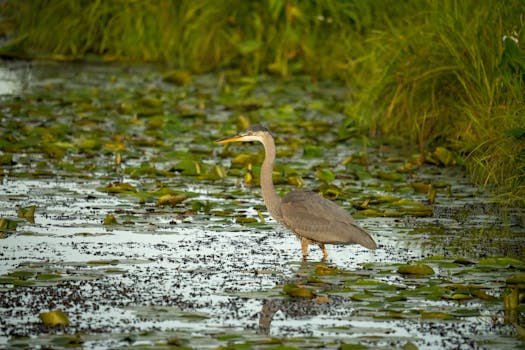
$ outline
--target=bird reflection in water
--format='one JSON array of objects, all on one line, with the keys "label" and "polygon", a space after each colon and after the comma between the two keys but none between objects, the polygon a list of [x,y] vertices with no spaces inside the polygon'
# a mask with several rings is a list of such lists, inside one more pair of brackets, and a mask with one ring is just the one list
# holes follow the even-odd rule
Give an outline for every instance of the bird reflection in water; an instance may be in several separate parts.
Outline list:
[{"label": "bird reflection in water", "polygon": [[[264,299],[260,313],[257,333],[263,335],[269,335],[272,322],[276,313],[280,310],[287,318],[298,319],[310,318],[317,315],[328,314],[345,302],[344,297],[333,295],[321,299],[321,295],[313,298],[304,298],[285,296],[277,298]],[[288,284],[301,285],[308,285],[308,278],[315,274],[320,270],[335,270],[335,266],[323,263],[311,263],[303,262],[295,272],[295,278],[285,280],[278,284],[277,288],[283,288],[283,286]],[[338,286],[335,284],[327,283],[322,285],[321,289],[323,293],[328,290]]]}]

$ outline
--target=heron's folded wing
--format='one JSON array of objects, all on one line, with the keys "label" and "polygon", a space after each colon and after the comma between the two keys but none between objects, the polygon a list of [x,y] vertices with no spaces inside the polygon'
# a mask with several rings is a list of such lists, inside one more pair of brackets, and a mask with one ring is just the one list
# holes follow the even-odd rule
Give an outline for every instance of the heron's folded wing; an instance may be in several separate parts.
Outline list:
[{"label": "heron's folded wing", "polygon": [[286,226],[301,236],[320,243],[347,244],[359,244],[371,249],[376,249],[376,244],[367,231],[357,225],[348,213],[343,208],[313,192],[297,191],[291,191],[282,199],[281,206],[281,212],[283,221]]}]

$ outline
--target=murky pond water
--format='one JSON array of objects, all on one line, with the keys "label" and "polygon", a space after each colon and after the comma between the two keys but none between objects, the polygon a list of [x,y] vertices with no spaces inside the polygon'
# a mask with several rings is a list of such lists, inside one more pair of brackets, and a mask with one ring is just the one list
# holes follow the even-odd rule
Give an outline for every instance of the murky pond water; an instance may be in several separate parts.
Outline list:
[{"label": "murky pond water", "polygon": [[[342,87],[301,78],[280,81],[267,77],[247,78],[234,71],[193,77],[191,85],[176,86],[155,67],[14,62],[1,66],[0,216],[3,220],[0,243],[0,347],[161,348],[167,347],[288,349],[293,348],[435,348],[501,348],[524,347],[519,335],[525,325],[525,307],[519,298],[525,287],[525,244],[523,212],[493,206],[484,193],[469,184],[461,168],[418,163],[417,158],[385,141],[363,139],[351,125],[341,128],[347,97]],[[373,252],[357,246],[328,246],[329,262],[320,262],[320,250],[311,250],[308,262],[302,262],[299,241],[267,216],[256,181],[263,150],[257,145],[216,146],[212,141],[240,130],[246,119],[263,123],[275,132],[279,159],[274,178],[282,194],[300,185],[336,200],[373,234],[380,248]],[[44,323],[39,315],[54,310],[65,312],[69,323],[52,326]]]}]

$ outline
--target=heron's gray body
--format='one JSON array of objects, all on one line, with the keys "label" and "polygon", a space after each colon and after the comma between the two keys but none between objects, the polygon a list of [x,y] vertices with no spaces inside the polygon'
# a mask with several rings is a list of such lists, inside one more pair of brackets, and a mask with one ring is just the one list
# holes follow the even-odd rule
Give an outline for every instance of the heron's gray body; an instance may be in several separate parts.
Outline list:
[{"label": "heron's gray body", "polygon": [[308,244],[313,243],[319,245],[323,252],[323,260],[328,256],[323,244],[359,244],[369,249],[374,249],[378,246],[368,232],[359,226],[343,208],[313,192],[303,191],[291,191],[282,198],[278,196],[273,184],[272,174],[275,160],[275,145],[271,133],[265,128],[259,125],[255,125],[244,132],[216,142],[222,143],[238,141],[257,141],[262,143],[265,149],[265,157],[261,169],[261,176],[260,180],[263,198],[270,215],[276,220],[295,233],[301,240],[304,260],[307,255]]},{"label": "heron's gray body", "polygon": [[367,231],[357,225],[353,218],[342,208],[337,205],[333,202],[324,198],[313,192],[299,191],[292,191],[282,198],[281,203],[282,224],[294,232],[298,235],[316,243],[337,244],[359,244],[369,249],[376,249],[376,244]]}]

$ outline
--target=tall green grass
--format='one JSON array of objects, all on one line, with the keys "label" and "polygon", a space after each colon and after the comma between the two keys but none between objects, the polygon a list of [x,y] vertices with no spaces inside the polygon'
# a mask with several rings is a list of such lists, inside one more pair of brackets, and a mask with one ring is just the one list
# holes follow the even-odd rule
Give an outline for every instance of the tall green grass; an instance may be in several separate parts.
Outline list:
[{"label": "tall green grass", "polygon": [[0,50],[3,55],[39,57],[142,61],[158,61],[197,73],[233,67],[241,69],[245,74],[271,73],[281,76],[306,73],[317,79],[336,79],[348,84],[347,124],[357,125],[372,134],[393,136],[419,148],[422,154],[438,146],[445,146],[461,155],[473,180],[494,190],[501,201],[525,206],[525,155],[524,78],[525,72],[524,35],[525,2],[518,0],[405,0],[344,1],[330,0],[299,1],[289,0],[246,1],[242,0],[140,0],[71,0],[7,0],[0,5],[2,28],[11,28],[10,42]]},{"label": "tall green grass", "polygon": [[372,84],[368,90],[370,98],[365,114],[374,116],[367,124],[373,129],[384,134],[393,134],[419,146],[422,152],[439,145],[447,146],[465,157],[467,168],[475,182],[491,187],[504,200],[513,204],[525,205],[525,128],[525,96],[524,92],[525,54],[521,47],[525,41],[523,19],[525,12],[525,3],[518,1],[495,2],[461,1],[433,1],[427,11],[421,11],[413,18],[407,18],[406,25],[393,25],[387,30],[376,32],[370,38],[372,50],[376,50],[376,56],[388,57],[384,61],[385,69],[379,79],[372,79]]},{"label": "tall green grass", "polygon": [[304,72],[323,78],[332,77],[346,77],[359,58],[364,34],[376,25],[376,20],[396,16],[407,7],[414,8],[414,5],[405,5],[393,0],[371,1],[304,1],[270,0],[256,1],[234,0],[223,1],[209,0],[143,0],[139,1],[121,0],[64,1],[58,0],[7,0],[1,9],[3,17],[11,22],[15,33],[14,40],[27,55],[40,57],[48,55],[57,58],[84,58],[91,53],[109,60],[161,61],[198,72],[233,66],[242,68],[246,73],[272,72],[281,75]]}]

